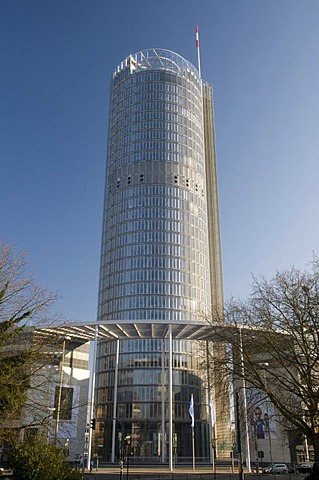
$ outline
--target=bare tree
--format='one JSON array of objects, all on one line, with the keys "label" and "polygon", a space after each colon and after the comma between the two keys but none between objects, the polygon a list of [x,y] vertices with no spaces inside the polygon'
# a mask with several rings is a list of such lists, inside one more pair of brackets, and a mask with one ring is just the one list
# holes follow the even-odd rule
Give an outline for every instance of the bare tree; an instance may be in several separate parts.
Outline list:
[{"label": "bare tree", "polygon": [[224,318],[212,318],[211,325],[212,339],[225,345],[225,349],[219,349],[217,356],[211,352],[210,359],[214,369],[227,375],[229,381],[239,381],[243,389],[255,388],[263,392],[275,407],[279,415],[278,420],[283,422],[297,434],[304,435],[313,446],[317,473],[319,472],[319,264],[318,259],[314,258],[308,271],[302,271],[295,268],[279,272],[270,280],[253,278],[252,295],[245,301],[231,300],[225,308]]},{"label": "bare tree", "polygon": [[31,383],[31,378],[41,367],[39,354],[42,350],[43,345],[34,343],[32,333],[34,326],[38,325],[47,320],[48,310],[57,296],[49,294],[43,288],[36,285],[32,277],[28,272],[27,267],[26,254],[17,255],[12,246],[0,243],[0,365],[1,369],[0,384],[0,434],[6,431],[8,427],[12,427],[26,402],[28,389]]}]

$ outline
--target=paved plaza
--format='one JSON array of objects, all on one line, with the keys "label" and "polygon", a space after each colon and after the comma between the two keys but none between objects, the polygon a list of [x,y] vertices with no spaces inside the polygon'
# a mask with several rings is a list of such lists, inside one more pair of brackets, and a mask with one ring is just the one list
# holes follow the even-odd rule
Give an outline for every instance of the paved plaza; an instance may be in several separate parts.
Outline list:
[{"label": "paved plaza", "polygon": [[83,476],[84,480],[169,480],[245,480],[246,477],[250,480],[304,480],[305,474],[285,474],[275,475],[259,474],[244,472],[241,478],[239,472],[229,466],[217,467],[215,472],[211,467],[197,467],[193,470],[192,466],[180,466],[171,471],[167,467],[151,466],[134,466],[127,471],[125,467],[121,473],[119,467],[112,467],[93,469],[91,473],[85,472]]}]

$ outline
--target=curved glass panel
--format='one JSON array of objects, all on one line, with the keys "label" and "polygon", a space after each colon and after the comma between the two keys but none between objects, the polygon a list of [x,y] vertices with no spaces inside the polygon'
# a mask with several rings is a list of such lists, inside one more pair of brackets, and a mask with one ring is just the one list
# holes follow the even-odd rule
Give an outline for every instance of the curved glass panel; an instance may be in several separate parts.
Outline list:
[{"label": "curved glass panel", "polygon": [[190,72],[198,78],[199,78],[198,71],[190,62],[177,53],[166,49],[154,48],[148,49],[129,55],[117,68],[114,73],[115,75],[125,68],[129,67],[137,71],[148,69],[151,70],[156,70],[161,69],[169,71],[173,71],[180,73],[186,70]]}]

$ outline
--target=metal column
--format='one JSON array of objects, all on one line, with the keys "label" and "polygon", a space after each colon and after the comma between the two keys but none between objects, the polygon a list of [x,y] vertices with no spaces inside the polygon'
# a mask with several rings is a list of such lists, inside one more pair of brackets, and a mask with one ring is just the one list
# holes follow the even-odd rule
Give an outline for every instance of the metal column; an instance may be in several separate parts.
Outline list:
[{"label": "metal column", "polygon": [[93,418],[94,410],[94,406],[95,384],[96,367],[97,355],[97,349],[98,329],[98,325],[95,325],[94,345],[93,352],[93,360],[91,376],[90,395],[90,406],[89,429],[88,451],[87,464],[87,468],[90,467],[92,447],[92,436],[91,419]]},{"label": "metal column", "polygon": [[161,448],[162,454],[161,456],[163,465],[165,462],[165,341],[166,340],[162,339],[162,360],[161,381],[161,385],[162,389],[161,393],[162,407],[162,412],[161,433]]},{"label": "metal column", "polygon": [[[118,379],[119,357],[119,340],[117,340],[116,343],[116,350],[115,367],[114,388],[113,414],[112,433],[112,438],[111,459],[111,463],[114,463],[115,457],[116,436],[115,438],[116,431],[117,411],[117,401]],[[124,432],[122,432],[122,436],[124,435]],[[123,438],[120,440],[123,442]]]},{"label": "metal column", "polygon": [[169,328],[169,416],[169,465],[170,471],[173,471],[173,384],[172,365],[173,361],[172,346],[172,327],[170,323]]},{"label": "metal column", "polygon": [[250,443],[248,426],[247,407],[246,386],[245,369],[243,351],[242,335],[242,331],[243,330],[239,329],[240,343],[240,356],[241,368],[242,382],[243,404],[243,413],[244,427],[245,431],[244,433],[245,437],[246,459],[246,464],[249,472],[251,468],[250,466],[251,464],[250,449]]}]

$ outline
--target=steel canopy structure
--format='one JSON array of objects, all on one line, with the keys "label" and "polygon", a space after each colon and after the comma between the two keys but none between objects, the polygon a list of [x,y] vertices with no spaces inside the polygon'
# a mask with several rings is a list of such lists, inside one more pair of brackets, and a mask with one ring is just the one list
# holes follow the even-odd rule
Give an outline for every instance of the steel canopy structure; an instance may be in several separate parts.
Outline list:
[{"label": "steel canopy structure", "polygon": [[91,322],[85,324],[77,323],[53,324],[49,326],[42,326],[35,329],[38,334],[43,335],[52,335],[61,337],[68,336],[75,342],[81,344],[95,339],[102,340],[118,340],[138,338],[166,338],[170,327],[173,339],[181,339],[186,338],[194,340],[201,340],[206,339],[208,334],[212,332],[212,325],[208,322],[182,322],[177,321],[165,322],[156,322],[140,321],[136,323],[132,323],[125,321],[118,321],[114,323],[107,322],[103,323]]},{"label": "steel canopy structure", "polygon": [[[97,357],[97,343],[100,341],[112,340],[116,342],[117,358],[119,355],[119,348],[120,340],[145,339],[159,339],[166,340],[168,349],[168,364],[166,368],[168,373],[168,398],[169,408],[168,427],[169,449],[168,457],[170,469],[173,470],[173,458],[174,454],[173,449],[173,340],[177,340],[185,338],[189,340],[206,340],[210,331],[211,334],[212,325],[207,322],[164,322],[154,322],[150,323],[146,321],[132,324],[125,321],[113,323],[106,322],[101,324],[94,322],[87,324],[63,324],[46,326],[36,329],[36,334],[43,336],[63,338],[67,337],[69,346],[78,346],[89,341],[94,341],[92,371],[90,377],[90,388],[91,396],[89,400],[90,410],[90,418],[93,418],[95,397],[95,380]],[[117,419],[112,417],[113,426],[112,441],[111,462],[114,464],[116,443],[115,432]],[[92,430],[89,429],[88,453],[87,460],[89,464],[91,458],[92,438]],[[115,368],[116,376],[118,375],[119,364],[117,360]],[[117,400],[115,396],[114,401],[114,408],[116,412]],[[164,435],[162,440],[164,448]],[[161,387],[164,389],[164,382]]]}]

